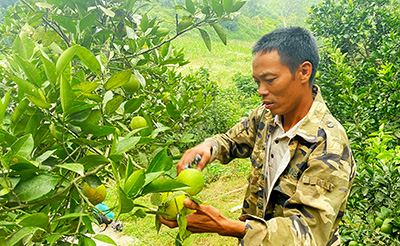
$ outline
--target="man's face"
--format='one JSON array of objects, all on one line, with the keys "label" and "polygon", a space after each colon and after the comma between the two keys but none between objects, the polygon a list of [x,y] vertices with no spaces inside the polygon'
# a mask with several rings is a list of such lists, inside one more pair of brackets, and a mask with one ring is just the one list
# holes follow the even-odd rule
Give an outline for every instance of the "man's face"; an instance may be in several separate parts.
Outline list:
[{"label": "man's face", "polygon": [[294,77],[286,65],[281,64],[279,53],[274,49],[273,51],[266,53],[257,53],[254,57],[252,66],[253,70],[253,77],[258,86],[258,94],[262,97],[262,101],[265,105],[265,108],[270,110],[273,115],[289,115],[294,116],[301,105],[301,100],[303,96],[304,90],[302,89],[300,79],[297,78],[298,71],[297,70]]}]

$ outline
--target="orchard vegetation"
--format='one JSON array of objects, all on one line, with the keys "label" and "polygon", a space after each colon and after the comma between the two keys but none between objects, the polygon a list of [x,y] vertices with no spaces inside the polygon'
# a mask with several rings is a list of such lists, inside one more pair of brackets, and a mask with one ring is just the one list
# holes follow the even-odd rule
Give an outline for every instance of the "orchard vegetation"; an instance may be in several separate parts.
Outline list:
[{"label": "orchard vegetation", "polygon": [[[178,198],[189,187],[176,180],[175,165],[182,151],[212,134],[224,132],[259,103],[255,86],[250,74],[237,73],[228,78],[233,83],[223,88],[209,76],[211,68],[203,67],[183,73],[181,68],[188,64],[187,50],[175,47],[174,41],[188,35],[201,39],[206,50],[213,50],[216,41],[228,45],[228,39],[256,40],[264,33],[278,27],[300,25],[309,28],[317,38],[320,45],[321,62],[316,80],[332,113],[346,128],[357,165],[357,173],[341,228],[341,236],[343,245],[400,245],[400,83],[399,2],[382,0],[265,1],[261,0],[183,0],[179,1],[133,0],[87,1],[75,0],[21,0],[15,5],[0,5],[0,91],[0,245],[62,245],[73,242],[82,245],[94,245],[92,223],[96,223],[93,216],[95,205],[107,195],[105,188],[114,190],[117,198],[110,206],[116,215],[135,220],[160,213],[139,202],[144,196],[150,198],[154,206],[161,206],[160,192],[176,191],[170,198]],[[176,239],[178,245],[187,237],[184,217],[178,217],[180,226]],[[96,239],[114,244],[112,239],[97,234]],[[215,173],[221,170],[212,165],[208,168]]]},{"label": "orchard vegetation", "polygon": [[[347,210],[341,230],[342,240],[346,243],[353,241],[361,245],[400,245],[400,128],[400,21],[399,17],[400,11],[399,1],[370,0],[350,1],[338,1],[326,0],[312,8],[308,20],[311,29],[324,44],[321,50],[322,61],[319,70],[321,75],[316,81],[322,88],[322,93],[331,111],[346,128],[357,165],[357,173],[348,203]],[[387,220],[384,226],[375,221]]]},{"label": "orchard vegetation", "polygon": [[[183,75],[175,69],[187,63],[182,49],[176,49],[170,42],[186,32],[198,31],[207,48],[211,49],[210,33],[203,28],[208,25],[215,31],[223,43],[227,42],[225,30],[218,22],[232,18],[245,2],[241,1],[208,1],[200,2],[189,0],[171,9],[174,13],[173,19],[163,20],[151,12],[153,1],[123,1],[26,1],[11,7],[5,12],[4,23],[0,28],[1,38],[1,54],[0,153],[1,157],[0,198],[0,236],[9,245],[19,245],[33,242],[51,244],[76,241],[81,245],[93,245],[95,241],[89,235],[94,233],[92,226],[94,205],[104,199],[104,183],[112,184],[117,187],[118,199],[112,208],[118,215],[128,213],[135,217],[142,217],[155,212],[135,202],[137,198],[154,193],[180,190],[188,187],[173,179],[176,175],[174,160],[179,159],[181,150],[194,140],[194,136],[184,130],[201,121],[213,98],[213,85],[199,74]],[[113,242],[110,238],[97,234],[96,239],[107,242]],[[133,80],[141,86],[125,86]],[[187,234],[182,226],[181,235]],[[180,220],[184,223],[184,215]]]}]

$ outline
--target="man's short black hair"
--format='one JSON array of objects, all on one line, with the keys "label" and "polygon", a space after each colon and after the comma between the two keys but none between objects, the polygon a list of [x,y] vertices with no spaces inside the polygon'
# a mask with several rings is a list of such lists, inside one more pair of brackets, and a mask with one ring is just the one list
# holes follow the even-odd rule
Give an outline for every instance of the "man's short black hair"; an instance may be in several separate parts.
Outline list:
[{"label": "man's short black hair", "polygon": [[287,28],[283,28],[277,29],[268,33],[258,40],[253,47],[253,54],[256,54],[260,52],[265,53],[276,50],[280,56],[280,60],[282,64],[288,66],[293,76],[295,76],[295,71],[303,62],[308,61],[312,64],[312,73],[309,80],[311,87],[313,83],[313,80],[317,71],[319,60],[318,47],[315,39],[310,32],[300,27],[291,27]]}]

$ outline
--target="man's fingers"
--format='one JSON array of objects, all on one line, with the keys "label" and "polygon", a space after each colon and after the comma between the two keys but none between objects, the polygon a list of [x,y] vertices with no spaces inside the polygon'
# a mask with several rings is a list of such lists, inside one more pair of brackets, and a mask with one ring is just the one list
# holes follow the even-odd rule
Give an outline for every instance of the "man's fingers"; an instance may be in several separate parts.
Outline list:
[{"label": "man's fingers", "polygon": [[171,220],[167,220],[160,215],[158,215],[158,217],[161,223],[169,227],[170,228],[174,228],[178,226],[177,221]]},{"label": "man's fingers", "polygon": [[184,201],[184,206],[192,210],[199,210],[200,207],[201,206],[192,200],[188,198],[187,197]]},{"label": "man's fingers", "polygon": [[205,167],[207,163],[208,159],[204,158],[202,158],[198,164],[197,163],[196,169],[200,171],[202,171]]}]

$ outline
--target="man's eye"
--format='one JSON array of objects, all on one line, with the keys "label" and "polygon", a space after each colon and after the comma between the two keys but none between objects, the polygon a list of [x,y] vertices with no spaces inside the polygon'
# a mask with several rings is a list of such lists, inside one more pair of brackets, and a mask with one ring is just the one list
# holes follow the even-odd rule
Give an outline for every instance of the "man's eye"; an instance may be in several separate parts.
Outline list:
[{"label": "man's eye", "polygon": [[258,85],[260,82],[261,81],[253,81]]},{"label": "man's eye", "polygon": [[276,78],[271,78],[273,79],[267,79],[266,82],[270,83],[274,81]]}]

